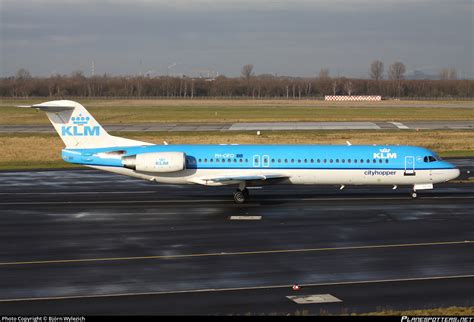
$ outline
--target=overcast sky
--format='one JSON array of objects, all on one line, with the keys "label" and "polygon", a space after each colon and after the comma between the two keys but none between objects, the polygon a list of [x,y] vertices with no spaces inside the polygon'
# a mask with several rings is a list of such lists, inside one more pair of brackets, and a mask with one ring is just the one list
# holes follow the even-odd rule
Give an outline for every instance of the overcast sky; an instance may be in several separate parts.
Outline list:
[{"label": "overcast sky", "polygon": [[443,67],[457,68],[459,77],[474,77],[473,21],[474,11],[473,0],[295,0],[291,1],[259,0],[178,0],[172,1],[154,0],[0,0],[0,32],[1,76],[14,75],[17,69],[26,67],[34,76],[46,76],[52,73],[68,74],[75,70],[82,70],[86,76],[91,74],[91,65],[94,60],[96,74],[135,74],[148,72],[153,75],[171,73],[197,74],[200,69],[211,69],[227,76],[239,76],[242,65],[252,63],[257,74],[267,73],[297,76],[315,76],[321,68],[329,68],[332,76],[368,77],[368,68],[372,60],[381,59],[386,67],[397,60],[405,63],[410,74],[415,68],[434,75]]}]

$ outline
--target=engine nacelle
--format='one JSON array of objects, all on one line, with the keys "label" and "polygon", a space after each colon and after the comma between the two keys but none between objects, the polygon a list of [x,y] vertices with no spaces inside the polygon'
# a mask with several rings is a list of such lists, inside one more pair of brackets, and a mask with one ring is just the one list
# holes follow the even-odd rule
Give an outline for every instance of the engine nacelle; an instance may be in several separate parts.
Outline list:
[{"label": "engine nacelle", "polygon": [[138,171],[149,172],[162,173],[182,171],[186,168],[186,157],[185,153],[181,152],[152,152],[148,153],[142,153],[130,156],[126,156],[122,158],[122,163],[125,168],[127,168]]}]

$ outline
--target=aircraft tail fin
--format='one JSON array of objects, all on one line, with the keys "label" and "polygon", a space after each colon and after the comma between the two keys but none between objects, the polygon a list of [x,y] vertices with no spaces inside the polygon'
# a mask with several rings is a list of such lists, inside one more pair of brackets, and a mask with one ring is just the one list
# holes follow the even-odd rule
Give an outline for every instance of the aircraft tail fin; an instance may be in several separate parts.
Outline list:
[{"label": "aircraft tail fin", "polygon": [[69,100],[56,100],[29,106],[21,106],[35,108],[44,111],[59,135],[65,144],[67,148],[90,148],[107,147],[122,146],[151,145],[149,143],[117,137],[108,134],[103,128],[85,108],[80,103]]}]

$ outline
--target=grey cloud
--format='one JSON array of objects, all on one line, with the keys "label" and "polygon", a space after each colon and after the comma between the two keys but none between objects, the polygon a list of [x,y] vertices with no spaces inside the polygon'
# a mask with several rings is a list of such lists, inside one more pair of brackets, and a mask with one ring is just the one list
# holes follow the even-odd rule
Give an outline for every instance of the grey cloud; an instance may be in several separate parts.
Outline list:
[{"label": "grey cloud", "polygon": [[47,1],[28,0],[20,2],[6,1],[2,9],[2,74],[13,74],[19,67],[26,67],[35,75],[46,75],[53,71],[65,73],[78,69],[89,70],[91,60],[95,61],[97,71],[115,74],[136,73],[140,68],[158,70],[163,73],[171,62],[183,62],[174,69],[188,74],[194,68],[213,68],[229,76],[238,75],[242,64],[253,63],[258,73],[274,73],[292,75],[313,75],[322,67],[329,67],[331,72],[365,77],[371,60],[381,58],[387,65],[396,60],[402,60],[411,68],[429,67],[433,69],[452,66],[471,76],[473,72],[472,5],[471,1],[413,1],[371,0],[351,1],[347,0],[314,2],[310,1],[178,1]]}]

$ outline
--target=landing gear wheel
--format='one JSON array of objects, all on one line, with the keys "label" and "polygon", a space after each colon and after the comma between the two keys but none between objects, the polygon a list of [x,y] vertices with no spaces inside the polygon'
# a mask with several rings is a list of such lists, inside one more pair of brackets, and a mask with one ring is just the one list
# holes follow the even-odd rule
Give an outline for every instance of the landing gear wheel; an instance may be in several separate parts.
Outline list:
[{"label": "landing gear wheel", "polygon": [[248,196],[248,191],[246,197],[246,193],[240,190],[236,190],[233,195],[234,199],[235,202],[239,204],[245,203],[246,200]]},{"label": "landing gear wheel", "polygon": [[412,192],[411,197],[414,199],[418,198],[417,197],[417,193],[416,192]]}]

